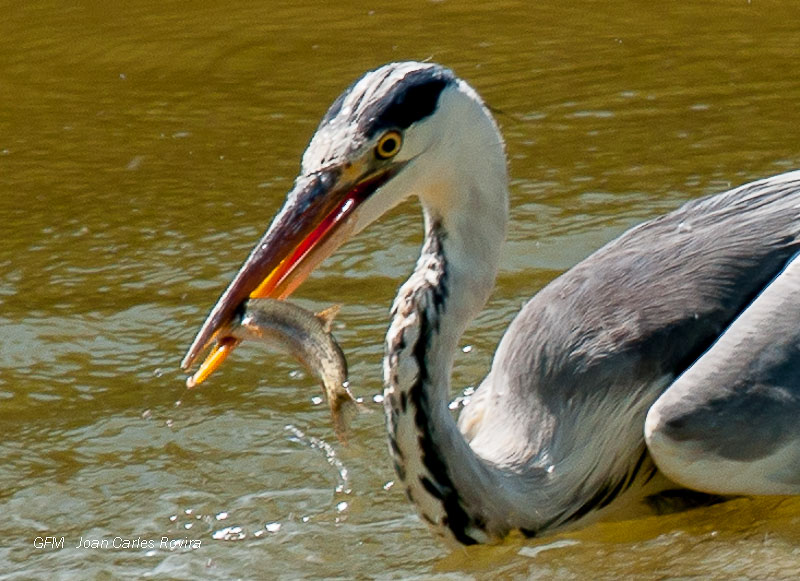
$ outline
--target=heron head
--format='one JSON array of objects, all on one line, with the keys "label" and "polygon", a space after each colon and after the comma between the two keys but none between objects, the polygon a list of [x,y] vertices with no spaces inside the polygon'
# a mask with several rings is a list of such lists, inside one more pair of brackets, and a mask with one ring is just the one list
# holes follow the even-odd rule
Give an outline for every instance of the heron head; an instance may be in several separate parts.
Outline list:
[{"label": "heron head", "polygon": [[430,199],[434,205],[448,203],[446,194],[453,185],[443,186],[465,161],[446,148],[460,139],[457,129],[465,122],[459,109],[484,108],[477,94],[449,70],[433,63],[402,62],[389,64],[364,75],[335,100],[323,118],[303,155],[300,172],[284,204],[209,315],[182,362],[182,367],[187,370],[204,350],[216,341],[215,349],[195,376],[197,384],[217,367],[235,344],[227,334],[237,311],[248,298],[287,298],[321,262],[347,240],[411,194]]}]

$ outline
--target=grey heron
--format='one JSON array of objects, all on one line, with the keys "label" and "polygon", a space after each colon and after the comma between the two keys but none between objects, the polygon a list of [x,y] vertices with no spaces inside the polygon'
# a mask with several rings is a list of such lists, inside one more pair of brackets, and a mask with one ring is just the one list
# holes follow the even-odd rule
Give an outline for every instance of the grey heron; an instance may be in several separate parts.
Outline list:
[{"label": "grey heron", "polygon": [[466,326],[483,307],[494,285],[509,216],[508,174],[504,143],[495,120],[476,92],[447,68],[431,63],[399,62],[370,71],[345,90],[324,115],[303,156],[300,172],[283,206],[214,307],[181,363],[188,370],[205,349],[214,347],[194,378],[201,382],[237,344],[228,333],[237,312],[249,297],[287,298],[321,261],[347,240],[414,193],[423,207],[425,238],[417,264],[393,303],[384,359],[385,408],[389,447],[398,477],[422,519],[441,537],[464,544],[496,541],[515,529],[529,536],[638,512],[670,490],[686,488],[713,495],[800,494],[800,259],[800,171],[786,173],[688,203],[674,211],[630,229],[551,282],[526,303],[501,338],[489,372],[456,422],[448,407],[454,354]]}]

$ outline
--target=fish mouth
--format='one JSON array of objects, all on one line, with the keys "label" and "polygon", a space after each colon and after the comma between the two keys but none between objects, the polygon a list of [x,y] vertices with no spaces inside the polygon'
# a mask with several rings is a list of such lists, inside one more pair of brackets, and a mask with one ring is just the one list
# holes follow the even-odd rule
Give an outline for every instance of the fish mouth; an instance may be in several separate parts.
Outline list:
[{"label": "fish mouth", "polygon": [[283,206],[215,305],[189,348],[181,364],[182,369],[189,370],[203,351],[215,343],[211,351],[195,374],[187,382],[187,386],[192,387],[204,381],[225,359],[240,341],[230,334],[237,316],[248,298],[267,298],[284,299],[290,296],[319,264],[355,233],[356,219],[361,204],[400,171],[402,164],[396,164],[367,174],[353,180],[347,178],[348,168],[339,166],[300,176],[296,181]]}]

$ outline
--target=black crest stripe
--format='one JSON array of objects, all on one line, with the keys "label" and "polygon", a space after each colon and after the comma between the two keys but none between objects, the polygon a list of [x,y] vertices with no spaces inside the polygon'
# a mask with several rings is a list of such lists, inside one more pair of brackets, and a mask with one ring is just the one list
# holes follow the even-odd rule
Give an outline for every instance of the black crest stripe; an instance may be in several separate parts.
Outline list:
[{"label": "black crest stripe", "polygon": [[365,133],[370,136],[388,128],[404,129],[432,115],[438,106],[440,95],[447,86],[455,81],[453,75],[446,69],[435,67],[411,72],[389,89],[385,96],[366,109],[361,117],[360,123]]}]

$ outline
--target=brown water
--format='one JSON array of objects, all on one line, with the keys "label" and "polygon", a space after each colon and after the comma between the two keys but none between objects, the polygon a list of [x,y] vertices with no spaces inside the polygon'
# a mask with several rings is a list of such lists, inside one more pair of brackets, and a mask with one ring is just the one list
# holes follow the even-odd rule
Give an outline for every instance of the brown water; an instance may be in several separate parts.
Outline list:
[{"label": "brown water", "polygon": [[[360,417],[349,449],[337,445],[319,389],[292,361],[245,345],[205,387],[186,395],[178,363],[204,316],[275,211],[295,174],[303,148],[328,103],[361,72],[390,60],[430,58],[454,68],[498,110],[511,157],[513,220],[496,294],[465,337],[453,384],[466,387],[481,380],[501,332],[523,300],[560,272],[629,226],[703,194],[800,166],[799,11],[794,2],[760,1],[651,4],[626,0],[618,2],[454,2],[336,3],[255,7],[251,2],[131,2],[112,8],[112,3],[0,2],[0,209],[3,237],[0,266],[0,578],[340,578],[794,579],[800,569],[800,502],[791,499],[741,500],[690,513],[594,527],[568,535],[450,554],[428,534],[393,481],[380,412]],[[399,282],[411,268],[420,238],[418,208],[402,207],[342,249],[302,288],[297,301],[311,308],[343,303],[337,335],[349,358],[353,390],[369,399],[380,392],[380,359],[389,303]],[[155,548],[76,548],[81,539],[153,540]],[[160,548],[160,538],[201,540],[199,549]],[[35,538],[64,537],[64,549],[36,548]]]}]

